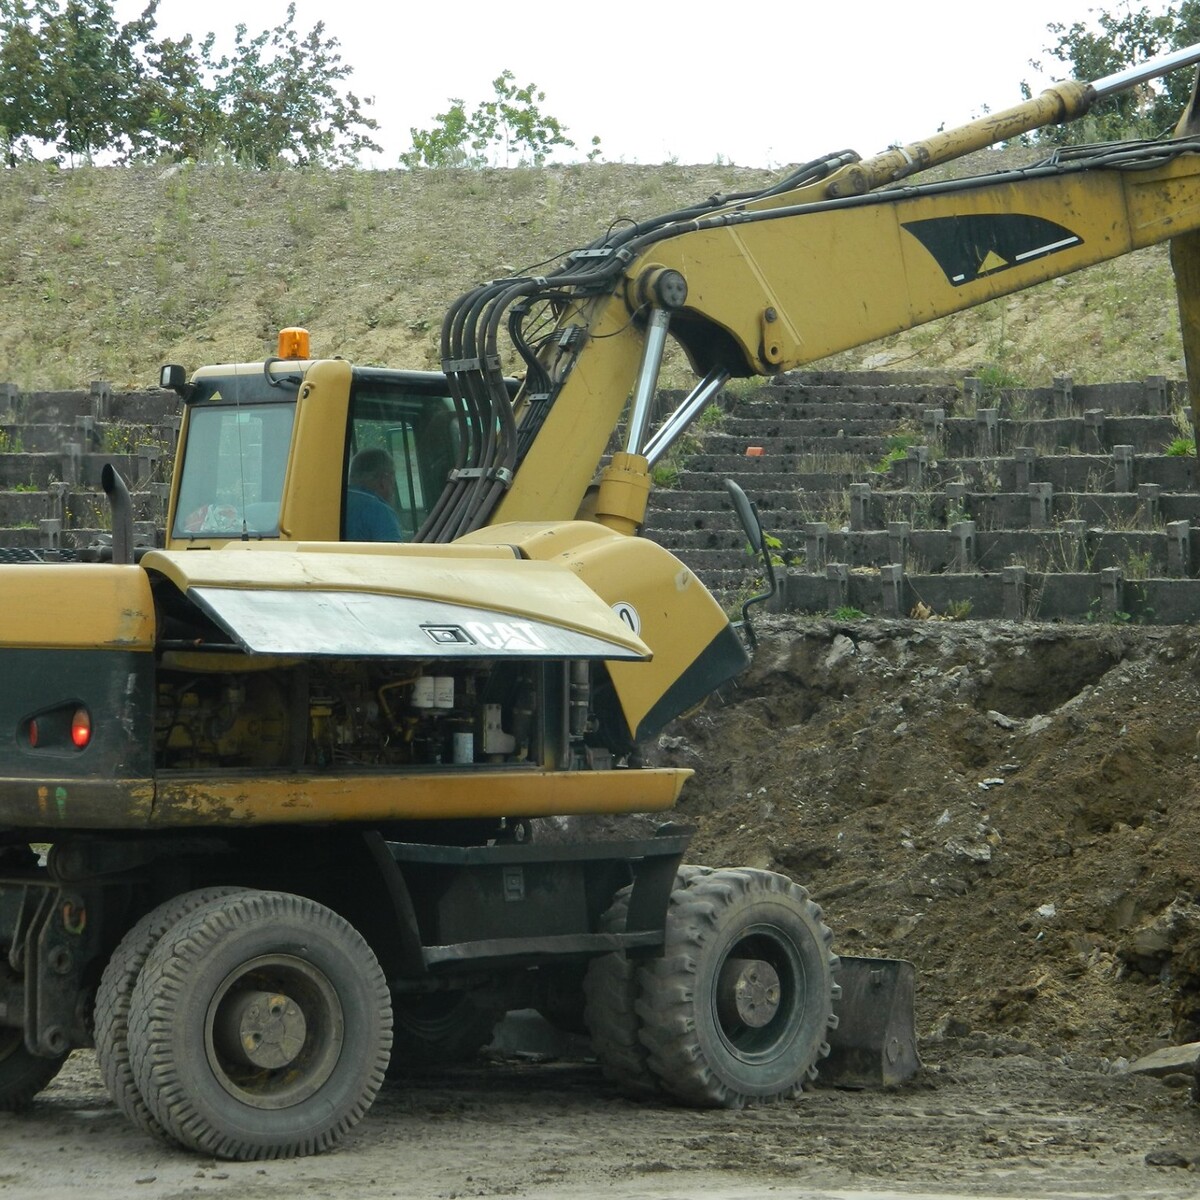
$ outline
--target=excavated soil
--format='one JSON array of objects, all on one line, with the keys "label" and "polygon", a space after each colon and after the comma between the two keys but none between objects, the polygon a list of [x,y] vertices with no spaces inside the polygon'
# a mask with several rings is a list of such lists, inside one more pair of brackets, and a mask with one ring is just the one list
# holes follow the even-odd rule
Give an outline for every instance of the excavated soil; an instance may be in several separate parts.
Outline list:
[{"label": "excavated soil", "polygon": [[753,1200],[769,1196],[1194,1197],[1200,1190],[1200,1113],[1190,1102],[1188,1076],[1148,1077],[1128,1071],[1130,1061],[1160,1046],[1200,1037],[1200,771],[1196,739],[1200,706],[1200,648],[1188,629],[764,620],[754,665],[737,687],[671,726],[651,758],[696,768],[681,814],[698,826],[693,860],[786,870],[820,900],[842,953],[908,957],[918,967],[917,1023],[926,1070],[902,1090],[854,1093],[818,1088],[794,1103],[742,1112],[696,1112],[620,1097],[589,1062],[502,1059],[389,1084],[369,1117],[336,1153],[297,1162],[229,1165],[196,1158],[138,1135],[105,1097],[91,1055],[79,1054],[28,1114],[0,1117],[0,1192],[41,1197],[328,1196],[341,1198],[498,1196]]},{"label": "excavated soil", "polygon": [[925,1038],[1001,1033],[1041,1054],[1131,1058],[1172,1041],[1200,1040],[1200,755],[1200,649],[1191,630],[918,622],[777,621],[765,633],[752,668],[726,700],[680,722],[659,745],[661,760],[697,767],[683,810],[701,827],[693,851],[697,860],[771,867],[802,881],[823,905],[841,951],[911,958],[920,971],[919,1030]]}]

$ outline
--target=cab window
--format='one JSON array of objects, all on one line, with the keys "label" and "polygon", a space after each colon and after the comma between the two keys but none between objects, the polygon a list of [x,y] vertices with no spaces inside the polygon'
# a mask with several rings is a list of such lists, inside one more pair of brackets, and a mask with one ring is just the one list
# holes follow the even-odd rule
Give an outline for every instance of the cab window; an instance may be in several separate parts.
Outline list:
[{"label": "cab window", "polygon": [[420,387],[408,380],[370,376],[369,372],[357,372],[350,407],[350,424],[344,473],[343,539],[350,541],[409,541],[430,513],[455,462],[459,436],[453,403],[443,390]]},{"label": "cab window", "polygon": [[280,503],[295,410],[293,402],[271,404],[192,406],[189,411],[188,428],[172,536],[179,538],[238,537],[278,537]]}]

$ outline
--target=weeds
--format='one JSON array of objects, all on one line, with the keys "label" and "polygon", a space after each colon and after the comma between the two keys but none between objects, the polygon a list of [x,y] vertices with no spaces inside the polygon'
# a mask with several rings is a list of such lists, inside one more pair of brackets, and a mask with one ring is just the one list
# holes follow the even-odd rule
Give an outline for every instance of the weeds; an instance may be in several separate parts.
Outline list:
[{"label": "weeds", "polygon": [[984,366],[978,373],[983,407],[992,407],[994,402],[1000,400],[1002,392],[1025,387],[1024,381],[1001,361]]},{"label": "weeds", "polygon": [[1148,550],[1142,553],[1129,553],[1125,561],[1123,572],[1126,578],[1136,580],[1144,580],[1150,578],[1152,573],[1153,553]]},{"label": "weeds", "polygon": [[756,378],[735,378],[727,381],[724,385],[722,390],[724,395],[736,403],[749,399],[760,398],[767,399],[758,395],[766,386],[763,380]]},{"label": "weeds", "polygon": [[903,461],[907,458],[907,449],[919,442],[919,435],[911,433],[898,433],[887,438],[885,455],[870,469],[878,474],[888,473],[893,463]]},{"label": "weeds", "polygon": [[1088,611],[1084,616],[1084,622],[1091,624],[1101,624],[1122,625],[1132,623],[1134,618],[1128,611],[1120,610],[1106,611],[1102,609],[1100,598],[1091,600]]},{"label": "weeds", "polygon": [[151,431],[144,427],[120,423],[111,423],[104,426],[101,436],[101,448],[103,452],[113,454],[134,454],[138,445],[142,444],[149,440]]},{"label": "weeds", "polygon": [[64,510],[65,525],[76,530],[93,530],[110,531],[112,526],[111,506],[98,500],[79,496],[82,506],[78,511],[69,507]]},{"label": "weeds", "polygon": [[923,601],[919,601],[909,614],[911,619],[936,622],[954,622],[966,620],[970,617],[973,607],[972,602],[968,599],[948,603],[944,612],[939,613]]}]

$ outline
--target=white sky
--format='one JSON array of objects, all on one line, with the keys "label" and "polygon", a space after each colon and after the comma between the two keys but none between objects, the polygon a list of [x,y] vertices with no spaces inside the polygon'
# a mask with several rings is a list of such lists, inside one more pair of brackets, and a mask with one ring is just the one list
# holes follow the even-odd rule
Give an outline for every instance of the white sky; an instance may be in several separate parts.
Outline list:
[{"label": "white sky", "polygon": [[[720,157],[741,165],[771,167],[847,148],[869,155],[895,142],[909,142],[1019,102],[1022,79],[1038,90],[1054,77],[1039,77],[1029,64],[1054,40],[1046,25],[1087,20],[1090,9],[1119,10],[1121,0],[855,0],[758,0],[752,3],[604,4],[454,0],[444,4],[376,0],[297,0],[296,28],[303,36],[321,19],[354,70],[347,87],[373,99],[383,153],[367,164],[390,168],[410,145],[410,127],[429,128],[450,97],[462,98],[469,110],[491,94],[490,82],[505,68],[546,92],[541,110],[559,119],[582,149],[598,134],[607,161],[709,163]],[[281,23],[287,0],[160,0],[159,34],[214,33],[229,44],[238,21],[254,33]],[[141,9],[144,0],[116,0],[118,19],[127,19]]]}]

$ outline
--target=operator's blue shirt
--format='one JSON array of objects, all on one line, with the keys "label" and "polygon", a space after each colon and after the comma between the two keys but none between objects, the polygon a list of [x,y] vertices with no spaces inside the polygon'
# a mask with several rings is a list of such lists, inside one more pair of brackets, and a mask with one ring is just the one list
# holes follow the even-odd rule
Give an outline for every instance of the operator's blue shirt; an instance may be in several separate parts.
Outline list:
[{"label": "operator's blue shirt", "polygon": [[374,494],[359,488],[348,487],[346,497],[345,539],[349,541],[386,541],[393,542],[405,540],[405,535],[395,512],[387,503]]}]

